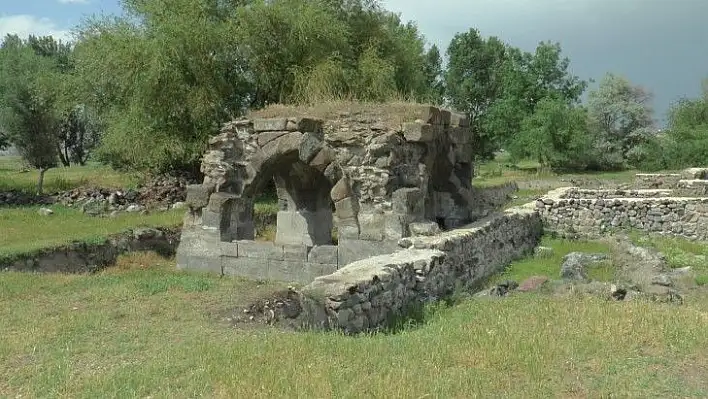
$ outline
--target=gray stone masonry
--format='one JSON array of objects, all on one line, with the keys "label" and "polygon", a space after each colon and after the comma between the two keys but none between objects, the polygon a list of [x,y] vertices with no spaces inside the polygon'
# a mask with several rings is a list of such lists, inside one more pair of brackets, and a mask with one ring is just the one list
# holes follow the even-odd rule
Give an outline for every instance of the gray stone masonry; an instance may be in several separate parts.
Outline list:
[{"label": "gray stone masonry", "polygon": [[[188,186],[186,203],[188,208],[184,223],[182,243],[178,249],[177,268],[202,270],[252,277],[305,281],[354,261],[395,251],[400,239],[435,232],[434,224],[449,229],[460,227],[482,216],[483,196],[470,186],[473,173],[472,134],[467,116],[421,104],[417,110],[417,119],[385,124],[377,115],[357,114],[326,121],[313,118],[278,118],[231,121],[222,127],[220,134],[210,139],[208,152],[204,155],[201,169],[205,177],[202,184]],[[254,239],[253,203],[269,181],[274,181],[279,201],[275,242],[246,244]],[[325,264],[286,254],[311,253],[315,249],[316,258],[329,261]],[[339,242],[332,250],[332,228],[337,230]],[[291,253],[286,248],[299,248]]]},{"label": "gray stone masonry", "polygon": [[422,302],[434,301],[448,296],[457,288],[470,288],[514,260],[532,252],[540,239],[542,228],[539,215],[531,209],[513,208],[465,227],[433,236],[422,236],[402,239],[399,244],[403,249],[392,254],[377,256],[351,263],[329,275],[320,277],[303,289],[301,294],[303,302],[309,302],[308,308],[325,308],[321,311],[309,311],[310,320],[304,320],[304,324],[319,328],[339,329],[351,333],[373,330],[385,326],[397,317],[404,316],[410,308]]},{"label": "gray stone masonry", "polygon": [[588,198],[564,198],[577,189],[571,188],[561,188],[550,192],[535,202],[535,207],[542,217],[545,229],[565,235],[600,236],[613,230],[634,229],[655,233],[679,236],[691,239],[708,240],[708,197],[667,197],[598,198],[598,195],[587,194]]}]

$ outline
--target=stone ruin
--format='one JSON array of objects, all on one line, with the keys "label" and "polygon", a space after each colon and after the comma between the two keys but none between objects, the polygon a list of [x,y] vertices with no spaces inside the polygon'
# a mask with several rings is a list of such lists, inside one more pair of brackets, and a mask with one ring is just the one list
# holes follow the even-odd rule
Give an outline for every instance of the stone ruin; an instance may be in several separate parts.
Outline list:
[{"label": "stone ruin", "polygon": [[[344,114],[334,120],[323,120],[309,117],[237,120],[224,124],[219,135],[212,138],[202,164],[203,184],[187,186],[187,211],[177,256],[178,268],[197,269],[229,275],[286,281],[311,282],[315,277],[329,274],[352,262],[373,256],[391,253],[399,249],[398,243],[402,238],[431,235],[465,225],[479,216],[474,207],[480,199],[471,186],[473,174],[472,134],[467,116],[429,106],[417,106],[413,113],[418,116],[394,122],[375,111]],[[275,185],[278,197],[277,230],[274,242],[255,241],[253,203],[271,180]],[[332,238],[333,227],[337,233],[337,243]]]}]

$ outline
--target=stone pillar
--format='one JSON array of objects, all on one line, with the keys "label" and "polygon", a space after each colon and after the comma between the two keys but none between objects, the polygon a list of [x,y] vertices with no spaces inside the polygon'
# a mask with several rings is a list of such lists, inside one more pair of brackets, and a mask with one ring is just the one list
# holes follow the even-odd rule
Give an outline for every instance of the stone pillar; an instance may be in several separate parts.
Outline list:
[{"label": "stone pillar", "polygon": [[275,239],[275,243],[279,245],[300,245],[311,246],[332,244],[332,239],[331,234],[333,226],[333,219],[331,209],[321,209],[314,211],[305,210],[293,211],[279,211],[277,215],[277,230]]}]

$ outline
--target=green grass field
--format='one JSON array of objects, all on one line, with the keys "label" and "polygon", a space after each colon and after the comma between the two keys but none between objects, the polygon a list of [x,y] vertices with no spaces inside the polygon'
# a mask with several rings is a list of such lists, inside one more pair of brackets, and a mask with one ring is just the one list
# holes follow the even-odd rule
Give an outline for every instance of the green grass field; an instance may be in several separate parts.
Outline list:
[{"label": "green grass field", "polygon": [[[150,254],[136,254],[123,258],[119,265],[93,276],[4,273],[0,283],[0,397],[62,397],[69,398],[122,397],[183,398],[199,396],[227,398],[353,397],[447,398],[490,397],[529,398],[572,397],[708,397],[708,301],[695,299],[680,307],[642,302],[615,303],[588,297],[572,297],[561,300],[534,294],[512,296],[504,300],[471,299],[449,308],[428,308],[426,323],[393,334],[347,337],[332,333],[299,333],[250,328],[235,329],[222,319],[236,308],[278,286],[175,271],[171,263]],[[522,261],[511,268],[530,267]]]},{"label": "green grass field", "polygon": [[124,213],[114,218],[106,218],[92,217],[82,213],[76,209],[57,206],[51,206],[55,213],[49,216],[43,216],[38,213],[38,207],[10,208],[0,208],[0,257],[69,243],[73,241],[89,241],[118,233],[128,228],[145,226],[154,227],[166,226],[167,227],[180,226],[184,215],[184,210],[179,210],[164,212],[158,212],[146,215]]},{"label": "green grass field", "polygon": [[[592,297],[574,296],[558,298],[536,294],[515,295],[501,300],[467,298],[450,307],[439,305],[426,308],[424,322],[395,333],[347,337],[334,333],[300,333],[243,325],[234,328],[225,318],[237,309],[284,286],[276,284],[176,271],[173,261],[148,253],[122,256],[117,265],[93,275],[31,274],[0,272],[0,398],[39,397],[80,398],[184,398],[200,396],[220,398],[367,398],[371,397],[436,398],[708,397],[708,295],[692,292],[682,307],[638,301],[610,302]],[[90,240],[137,226],[180,225],[183,211],[95,219],[70,208],[54,207],[55,215],[39,216],[36,207],[0,210],[0,255],[17,253],[78,240]],[[572,251],[609,253],[608,243],[588,241],[567,241],[544,237],[542,244],[553,249],[552,255],[519,260],[491,280],[512,279],[519,281],[536,274],[557,278],[562,257]],[[637,234],[634,239],[665,252],[671,267],[691,266],[700,272],[695,282],[708,284],[707,245],[675,239],[649,238]],[[81,171],[74,169],[53,183],[55,187],[94,183],[104,187],[112,180],[118,187],[132,180],[125,175],[102,173],[100,167],[90,166]],[[30,174],[7,180],[20,172],[0,165],[0,187],[34,187]],[[480,186],[504,183],[520,172],[507,169],[481,176]],[[599,267],[590,276],[603,280],[612,277],[612,267]],[[278,207],[271,201],[256,205],[256,213],[274,212]],[[517,203],[536,194],[535,187],[520,191]],[[602,178],[629,179],[630,173]],[[548,175],[547,180],[558,183],[559,176]]]},{"label": "green grass field", "polygon": [[[105,166],[91,163],[85,166],[72,166],[68,168],[60,167],[51,169],[45,173],[44,191],[48,193],[73,189],[79,187],[127,188],[135,186],[140,179],[136,176],[115,171]],[[0,191],[18,190],[35,193],[39,174],[37,170],[25,168],[20,157],[0,156]]]}]

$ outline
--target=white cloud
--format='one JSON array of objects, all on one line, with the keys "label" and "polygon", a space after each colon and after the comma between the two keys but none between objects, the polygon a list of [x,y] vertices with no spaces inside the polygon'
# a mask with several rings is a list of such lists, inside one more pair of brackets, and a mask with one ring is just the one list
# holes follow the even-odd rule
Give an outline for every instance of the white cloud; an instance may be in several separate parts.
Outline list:
[{"label": "white cloud", "polygon": [[89,0],[58,0],[59,3],[64,4],[88,4],[89,2]]},{"label": "white cloud", "polygon": [[21,37],[26,37],[30,35],[38,35],[43,36],[50,35],[57,39],[67,42],[70,38],[70,34],[69,30],[60,28],[55,22],[47,18],[41,18],[31,15],[4,15],[0,17],[0,42],[8,34],[15,34]]}]

